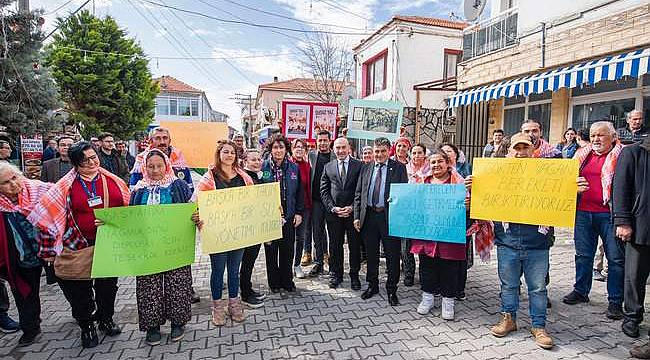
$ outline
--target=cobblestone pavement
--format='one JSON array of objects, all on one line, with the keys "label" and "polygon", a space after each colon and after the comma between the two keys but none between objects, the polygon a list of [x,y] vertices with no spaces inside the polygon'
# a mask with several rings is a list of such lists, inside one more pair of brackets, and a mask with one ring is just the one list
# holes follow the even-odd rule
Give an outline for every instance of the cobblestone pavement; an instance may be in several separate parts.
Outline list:
[{"label": "cobblestone pavement", "polygon": [[[264,308],[247,311],[248,317],[244,323],[217,328],[210,323],[209,294],[209,259],[200,255],[194,267],[195,286],[203,299],[194,308],[184,341],[172,344],[167,337],[170,327],[163,327],[163,343],[155,347],[147,346],[143,340],[144,333],[138,331],[134,278],[121,279],[117,299],[117,322],[123,326],[123,334],[114,338],[104,338],[98,347],[86,350],[80,348],[79,331],[71,317],[69,306],[57,286],[42,285],[43,333],[38,343],[23,349],[14,348],[20,334],[0,335],[0,358],[5,359],[154,359],[363,359],[604,359],[626,359],[630,347],[647,340],[645,330],[640,340],[632,341],[620,332],[620,322],[608,321],[604,315],[607,304],[604,283],[595,282],[590,303],[570,307],[561,303],[560,298],[570,290],[574,277],[573,245],[560,238],[552,250],[550,297],[553,305],[548,317],[548,329],[556,341],[555,349],[548,351],[537,348],[528,332],[530,326],[526,299],[521,304],[518,326],[520,330],[503,339],[497,339],[489,334],[489,326],[498,320],[499,303],[495,256],[490,264],[482,264],[477,260],[469,275],[466,301],[456,303],[456,321],[443,321],[438,309],[428,316],[420,316],[415,310],[421,295],[418,286],[408,288],[401,286],[398,291],[401,306],[388,307],[385,291],[367,301],[360,300],[360,292],[350,291],[348,278],[340,289],[328,289],[326,278],[296,280],[298,292],[294,294],[270,294]],[[260,253],[253,281],[262,291],[267,291],[264,267],[264,256]],[[10,313],[16,317],[14,304]]]}]

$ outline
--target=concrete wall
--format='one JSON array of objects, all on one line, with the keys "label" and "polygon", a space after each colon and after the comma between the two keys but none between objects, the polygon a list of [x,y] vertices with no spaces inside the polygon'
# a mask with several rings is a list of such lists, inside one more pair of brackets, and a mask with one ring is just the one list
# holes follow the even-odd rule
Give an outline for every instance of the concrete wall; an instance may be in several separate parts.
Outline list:
[{"label": "concrete wall", "polygon": [[[546,69],[612,53],[650,45],[650,4],[646,3],[620,12],[612,12],[629,1],[624,1],[603,8],[596,14],[602,14],[601,18],[577,25],[582,21],[571,22],[559,27],[548,29],[546,43]],[[493,53],[475,58],[460,64],[458,69],[459,81],[458,86],[461,90],[484,84],[495,82],[508,78],[541,71],[541,50],[539,44],[542,35],[538,33],[521,39],[520,44]],[[524,4],[520,4],[520,16],[526,17],[528,12],[543,9],[538,4],[536,8],[527,8]],[[567,4],[576,2],[566,1]],[[550,7],[545,4],[543,8]]]}]

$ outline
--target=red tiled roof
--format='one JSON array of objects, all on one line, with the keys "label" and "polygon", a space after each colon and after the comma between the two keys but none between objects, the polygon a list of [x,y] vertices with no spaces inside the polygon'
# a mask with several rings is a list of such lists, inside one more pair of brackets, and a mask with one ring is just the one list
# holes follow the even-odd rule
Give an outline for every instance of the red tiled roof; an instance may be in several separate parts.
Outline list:
[{"label": "red tiled roof", "polygon": [[413,23],[428,26],[432,26],[446,28],[456,30],[461,30],[468,26],[468,23],[448,20],[436,18],[419,16],[409,16],[395,15],[392,19],[381,27],[372,34],[366,38],[361,41],[361,43],[354,47],[352,51],[356,51],[359,48],[365,43],[376,35],[382,32],[392,24],[398,21]]},{"label": "red tiled roof", "polygon": [[171,76],[163,76],[159,78],[153,79],[153,81],[158,83],[160,87],[161,91],[172,92],[186,92],[201,93],[202,91],[187,84]]},{"label": "red tiled roof", "polygon": [[435,26],[453,29],[461,30],[468,26],[467,23],[436,18],[417,16],[403,16],[397,15],[393,17],[393,20],[397,20],[425,25],[431,26]]},{"label": "red tiled roof", "polygon": [[[309,91],[318,91],[316,80],[307,78],[295,78],[290,80],[267,83],[259,85],[258,90],[269,90],[292,91],[300,92]],[[343,91],[345,85],[345,81],[335,81],[335,86]]]}]

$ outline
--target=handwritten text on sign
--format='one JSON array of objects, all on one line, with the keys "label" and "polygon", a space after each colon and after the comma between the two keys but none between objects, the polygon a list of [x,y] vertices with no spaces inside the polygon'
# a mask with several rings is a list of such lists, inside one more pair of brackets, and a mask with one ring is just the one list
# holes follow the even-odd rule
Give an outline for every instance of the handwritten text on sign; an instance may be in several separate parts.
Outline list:
[{"label": "handwritten text on sign", "polygon": [[196,228],[191,219],[191,215],[196,209],[196,204],[170,204],[166,205],[131,206],[95,210],[95,217],[106,223],[98,228],[93,260],[92,277],[136,276],[153,274],[178,268],[193,263],[195,254],[195,246]]},{"label": "handwritten text on sign", "polygon": [[204,223],[201,233],[201,247],[204,254],[219,253],[242,248],[272,240],[282,238],[282,230],[280,206],[280,195],[279,182],[267,184],[200,192],[198,196],[198,203],[200,216]]},{"label": "handwritten text on sign", "polygon": [[471,218],[528,224],[567,227],[573,227],[575,220],[578,168],[578,161],[569,159],[539,159],[479,158],[474,160],[473,181],[471,199]]},{"label": "handwritten text on sign", "polygon": [[181,149],[189,167],[194,168],[207,168],[209,164],[214,163],[214,158],[217,141],[227,139],[228,133],[227,123],[185,121],[187,122],[166,121],[168,122],[161,122],[161,126],[170,130],[171,142],[172,146]]},{"label": "handwritten text on sign", "polygon": [[416,239],[458,243],[465,243],[466,209],[464,202],[466,192],[464,185],[420,184],[391,184],[390,194],[389,225],[389,235],[394,236]]}]

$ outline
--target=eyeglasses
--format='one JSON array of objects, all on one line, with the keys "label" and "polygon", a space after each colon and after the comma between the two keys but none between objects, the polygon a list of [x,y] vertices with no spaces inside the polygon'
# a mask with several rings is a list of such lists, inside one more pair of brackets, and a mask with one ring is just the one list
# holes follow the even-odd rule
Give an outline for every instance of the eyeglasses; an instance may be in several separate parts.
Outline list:
[{"label": "eyeglasses", "polygon": [[97,161],[98,160],[98,156],[97,155],[93,155],[89,157],[88,157],[81,161],[81,164],[84,165],[88,165]]}]

